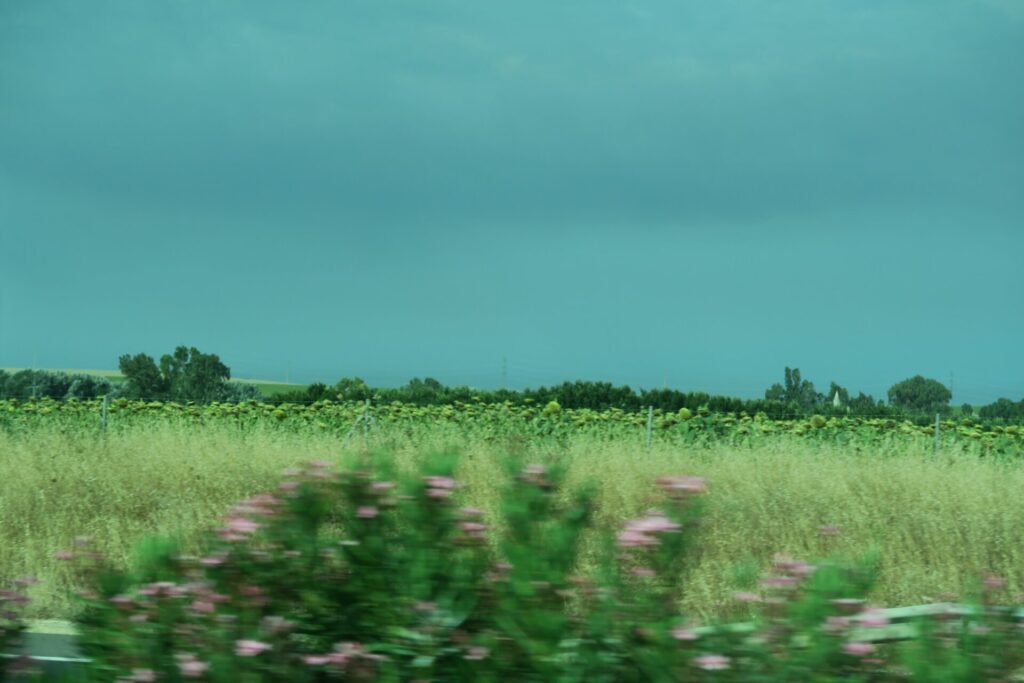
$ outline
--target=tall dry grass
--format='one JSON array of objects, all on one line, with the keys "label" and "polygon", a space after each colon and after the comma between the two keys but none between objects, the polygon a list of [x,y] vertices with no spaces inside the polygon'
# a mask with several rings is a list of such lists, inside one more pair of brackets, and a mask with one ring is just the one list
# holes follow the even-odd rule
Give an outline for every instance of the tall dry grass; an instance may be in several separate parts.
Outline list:
[{"label": "tall dry grass", "polygon": [[[656,503],[650,483],[661,474],[703,475],[709,483],[708,510],[700,548],[687,575],[683,609],[704,618],[742,618],[745,608],[730,597],[742,586],[738,578],[766,568],[775,552],[810,559],[832,554],[856,555],[874,545],[883,553],[882,573],[873,599],[883,607],[931,602],[960,594],[967,580],[989,570],[1007,579],[1006,600],[1024,591],[1024,467],[965,456],[938,456],[914,444],[882,454],[848,452],[787,437],[774,437],[753,448],[692,448],[657,446],[648,455],[641,442],[607,441],[581,435],[562,442],[518,440],[515,444],[469,438],[447,424],[375,433],[370,444],[392,448],[401,467],[411,467],[429,450],[456,447],[462,454],[459,473],[464,501],[496,517],[497,492],[505,480],[503,460],[512,449],[531,461],[564,465],[570,482],[598,482],[598,522],[603,529],[613,529]],[[290,431],[258,427],[244,431],[226,426],[195,427],[156,422],[100,436],[63,427],[41,427],[21,435],[0,434],[0,584],[21,575],[36,575],[30,618],[71,618],[74,609],[69,594],[75,587],[67,567],[53,556],[80,535],[91,536],[102,552],[119,563],[130,564],[132,543],[146,534],[178,534],[194,545],[200,531],[215,524],[229,507],[243,498],[276,487],[282,470],[310,460],[351,458],[363,446],[358,436],[342,455],[339,436],[321,431]],[[598,547],[593,537],[584,549],[583,572]],[[818,532],[822,525],[839,526],[841,534],[829,537]]]}]

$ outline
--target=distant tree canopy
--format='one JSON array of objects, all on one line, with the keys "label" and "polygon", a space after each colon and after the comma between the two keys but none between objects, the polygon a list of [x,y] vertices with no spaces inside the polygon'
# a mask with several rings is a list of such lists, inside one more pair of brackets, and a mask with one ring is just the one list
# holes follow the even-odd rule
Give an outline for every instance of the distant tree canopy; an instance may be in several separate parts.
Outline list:
[{"label": "distant tree canopy", "polygon": [[916,413],[943,413],[948,412],[952,394],[949,389],[936,380],[917,375],[893,385],[888,391],[889,402],[895,407]]},{"label": "distant tree canopy", "polygon": [[204,354],[194,347],[178,346],[173,353],[162,356],[158,365],[153,358],[143,353],[120,356],[119,369],[126,379],[127,386],[125,393],[126,397],[154,400],[196,401],[202,403],[223,399],[233,393],[226,383],[230,376],[230,369],[222,363],[216,354]]},{"label": "distant tree canopy", "polygon": [[766,400],[781,402],[793,406],[797,412],[806,412],[823,403],[826,397],[816,391],[813,383],[802,378],[799,368],[792,368],[786,367],[784,374],[784,385],[776,383],[769,388],[765,393]]},{"label": "distant tree canopy", "polygon": [[111,383],[106,378],[89,375],[26,369],[11,373],[0,370],[0,398],[28,399],[32,398],[75,399],[91,399],[108,393],[111,389]]},{"label": "distant tree canopy", "polygon": [[1024,399],[1018,402],[1005,398],[1001,398],[992,403],[979,409],[979,416],[984,420],[1000,420],[1007,421],[1024,422]]}]

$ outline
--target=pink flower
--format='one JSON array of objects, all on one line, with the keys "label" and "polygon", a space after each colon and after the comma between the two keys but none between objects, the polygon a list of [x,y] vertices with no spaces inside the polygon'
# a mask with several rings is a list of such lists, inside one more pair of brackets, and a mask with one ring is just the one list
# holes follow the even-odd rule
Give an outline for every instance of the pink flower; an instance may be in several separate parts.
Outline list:
[{"label": "pink flower", "polygon": [[209,668],[209,664],[196,659],[194,654],[183,653],[174,655],[178,661],[179,670],[185,678],[197,678],[203,675]]},{"label": "pink flower", "polygon": [[225,562],[226,556],[222,554],[218,554],[200,559],[200,564],[204,566],[217,566],[222,564]]},{"label": "pink flower", "polygon": [[720,670],[729,668],[729,658],[722,655],[714,654],[707,654],[696,658],[695,661],[699,668],[707,670]]},{"label": "pink flower", "polygon": [[132,676],[130,680],[137,683],[152,683],[156,680],[155,672],[150,669],[144,669],[134,668],[132,671]]},{"label": "pink flower", "polygon": [[361,506],[356,510],[357,517],[365,519],[370,519],[375,518],[378,514],[378,509],[373,506]]},{"label": "pink flower", "polygon": [[427,485],[432,488],[443,489],[453,489],[457,486],[457,482],[451,478],[443,476],[430,476],[425,478]]},{"label": "pink flower", "polygon": [[884,627],[890,623],[888,618],[880,608],[872,607],[864,611],[859,615],[858,620],[864,627],[875,628]]},{"label": "pink flower", "polygon": [[704,478],[695,476],[662,476],[657,481],[662,488],[670,493],[679,493],[683,494],[702,493],[707,491],[706,483]]},{"label": "pink flower", "polygon": [[829,616],[823,626],[823,630],[831,633],[845,630],[850,625],[850,619],[846,617]]},{"label": "pink flower", "polygon": [[464,656],[464,659],[474,661],[484,660],[490,653],[489,648],[481,646],[471,646]]},{"label": "pink flower", "polygon": [[251,520],[241,517],[234,517],[229,519],[225,528],[230,531],[240,533],[249,534],[254,532],[263,526]]},{"label": "pink flower", "polygon": [[329,657],[324,655],[307,655],[302,659],[307,665],[314,666],[320,666],[326,664],[330,661]]},{"label": "pink flower", "polygon": [[656,539],[639,532],[631,531],[626,530],[620,533],[617,538],[619,547],[639,547],[653,545],[659,543]]},{"label": "pink flower", "polygon": [[371,484],[371,489],[376,492],[382,492],[387,491],[395,487],[394,483],[386,481],[376,481]]},{"label": "pink flower", "polygon": [[680,626],[672,629],[672,635],[676,640],[685,641],[693,641],[698,639],[699,635],[696,631],[688,627]]},{"label": "pink flower", "polygon": [[196,600],[189,606],[195,613],[212,614],[215,610],[215,606],[212,602],[205,600]]},{"label": "pink flower", "polygon": [[997,590],[1003,588],[1006,584],[1006,580],[992,573],[988,573],[984,575],[983,584],[987,589]]},{"label": "pink flower", "polygon": [[761,601],[761,597],[757,594],[752,592],[743,591],[733,593],[733,599],[742,602],[752,603]]},{"label": "pink flower", "polygon": [[255,656],[272,648],[269,644],[254,640],[238,640],[236,643],[236,654],[239,656]]},{"label": "pink flower", "polygon": [[869,642],[857,641],[844,644],[843,651],[850,655],[861,656],[871,653],[875,649],[873,644]]},{"label": "pink flower", "polygon": [[118,607],[130,607],[133,601],[131,597],[127,595],[122,594],[116,595],[109,599],[112,604]]},{"label": "pink flower", "polygon": [[777,588],[775,589],[789,588],[795,586],[798,582],[798,578],[787,576],[772,576],[761,581],[761,585],[766,588]]}]

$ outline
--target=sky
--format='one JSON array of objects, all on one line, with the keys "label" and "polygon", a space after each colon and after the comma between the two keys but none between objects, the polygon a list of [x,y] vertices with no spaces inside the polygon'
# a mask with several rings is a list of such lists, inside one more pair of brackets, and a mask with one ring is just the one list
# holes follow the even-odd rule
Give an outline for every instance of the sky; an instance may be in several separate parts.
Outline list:
[{"label": "sky", "polygon": [[357,376],[386,387],[429,375],[447,384],[517,388],[581,379],[757,398],[791,366],[825,390],[830,381],[880,397],[898,380],[920,374],[953,384],[954,403],[1024,398],[1024,29],[1024,4],[1016,0],[516,0],[371,0],[280,2],[276,0],[3,0],[0,4],[0,367],[115,368],[120,354],[144,352],[157,357],[181,344],[219,354],[235,376],[310,382]]}]

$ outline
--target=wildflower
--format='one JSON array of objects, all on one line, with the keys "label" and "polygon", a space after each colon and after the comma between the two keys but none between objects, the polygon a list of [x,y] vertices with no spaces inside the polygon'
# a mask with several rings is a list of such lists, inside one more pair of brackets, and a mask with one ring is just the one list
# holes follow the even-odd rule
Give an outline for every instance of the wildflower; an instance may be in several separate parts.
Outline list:
[{"label": "wildflower", "polygon": [[656,481],[663,489],[671,495],[685,495],[697,493],[703,493],[707,491],[706,483],[704,478],[695,476],[663,476]]},{"label": "wildflower", "polygon": [[861,656],[869,654],[875,650],[874,646],[871,642],[856,641],[844,644],[843,651],[850,655]]},{"label": "wildflower", "polygon": [[386,481],[376,481],[371,484],[371,489],[376,492],[382,492],[387,491],[395,487],[394,483]]},{"label": "wildflower", "polygon": [[839,632],[844,630],[849,627],[850,622],[849,618],[845,617],[829,616],[823,626],[823,630],[830,633]]},{"label": "wildflower", "polygon": [[174,655],[178,662],[179,669],[183,676],[187,678],[197,678],[202,676],[209,668],[209,664],[197,659],[194,654],[186,653],[181,653]]},{"label": "wildflower", "polygon": [[672,630],[672,635],[676,640],[685,641],[693,641],[698,639],[699,635],[693,628],[685,626],[678,626]]},{"label": "wildflower", "polygon": [[272,648],[269,644],[254,640],[243,639],[236,641],[236,654],[239,656],[255,656]]},{"label": "wildflower", "polygon": [[54,553],[54,558],[60,560],[64,561],[68,561],[74,558],[74,552],[67,550],[62,550]]},{"label": "wildflower", "polygon": [[157,679],[154,671],[150,669],[146,669],[134,668],[132,671],[132,676],[130,680],[137,683],[152,683]]},{"label": "wildflower", "polygon": [[1006,586],[1006,580],[992,573],[986,573],[983,580],[983,584],[986,589],[997,590]]},{"label": "wildflower", "polygon": [[118,607],[125,608],[130,607],[133,602],[132,598],[130,596],[122,594],[113,596],[110,600],[110,603]]},{"label": "wildflower", "polygon": [[629,531],[628,530],[620,533],[617,539],[620,547],[638,547],[654,545],[658,543],[656,539],[639,532]]},{"label": "wildflower", "polygon": [[356,510],[357,517],[365,519],[371,519],[375,518],[378,514],[378,509],[373,506],[361,506]]},{"label": "wildflower", "polygon": [[476,661],[482,660],[489,656],[490,652],[489,648],[482,646],[471,646],[463,657],[467,660]]},{"label": "wildflower", "polygon": [[283,491],[287,493],[293,492],[298,489],[299,485],[298,482],[292,481],[286,481],[279,484],[279,490]]},{"label": "wildflower", "polygon": [[707,670],[721,670],[729,668],[729,658],[725,656],[716,654],[707,654],[696,658],[695,661],[698,667]]},{"label": "wildflower", "polygon": [[839,534],[842,529],[838,526],[829,524],[827,525],[823,525],[818,527],[818,532],[823,536],[835,536]]},{"label": "wildflower", "polygon": [[462,516],[468,518],[475,518],[483,516],[483,511],[477,508],[471,507],[462,507],[459,511]]},{"label": "wildflower", "polygon": [[212,614],[215,610],[215,606],[212,601],[204,600],[196,600],[189,606],[194,612],[204,614]]},{"label": "wildflower", "polygon": [[798,579],[790,576],[771,576],[761,581],[761,585],[766,588],[772,588],[781,589],[793,587],[798,583]]},{"label": "wildflower", "polygon": [[756,593],[745,591],[733,593],[733,599],[742,602],[752,603],[761,601],[761,597]]},{"label": "wildflower", "polygon": [[326,664],[330,661],[329,657],[324,655],[307,655],[303,657],[303,661],[308,665],[313,666],[320,666]]},{"label": "wildflower", "polygon": [[632,570],[633,575],[643,578],[647,578],[654,577],[656,573],[654,570],[648,567],[639,567]]},{"label": "wildflower", "polygon": [[862,625],[871,628],[877,628],[887,626],[890,622],[888,618],[882,610],[876,607],[871,607],[862,612],[858,619]]},{"label": "wildflower", "polygon": [[618,535],[618,544],[622,547],[637,547],[657,545],[659,542],[655,535],[664,533],[675,532],[681,529],[681,525],[672,521],[660,513],[655,512],[647,517],[627,522],[624,531]]},{"label": "wildflower", "polygon": [[226,554],[219,553],[217,554],[200,559],[200,564],[208,567],[222,565],[226,559]]}]

